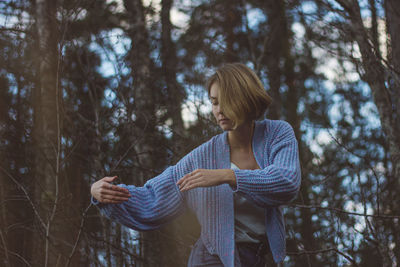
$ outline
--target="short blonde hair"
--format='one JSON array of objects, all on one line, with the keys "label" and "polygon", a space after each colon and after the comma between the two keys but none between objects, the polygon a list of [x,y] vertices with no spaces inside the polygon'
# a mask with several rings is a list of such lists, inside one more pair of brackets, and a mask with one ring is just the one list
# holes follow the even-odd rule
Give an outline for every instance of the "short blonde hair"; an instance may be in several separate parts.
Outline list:
[{"label": "short blonde hair", "polygon": [[245,65],[240,63],[230,63],[219,68],[208,80],[206,85],[209,95],[210,93],[211,87],[214,83],[218,83],[219,89],[218,101],[221,109],[226,117],[233,121],[235,128],[247,120],[255,120],[263,116],[266,110],[272,101],[272,98],[267,93],[258,76],[249,68]]}]

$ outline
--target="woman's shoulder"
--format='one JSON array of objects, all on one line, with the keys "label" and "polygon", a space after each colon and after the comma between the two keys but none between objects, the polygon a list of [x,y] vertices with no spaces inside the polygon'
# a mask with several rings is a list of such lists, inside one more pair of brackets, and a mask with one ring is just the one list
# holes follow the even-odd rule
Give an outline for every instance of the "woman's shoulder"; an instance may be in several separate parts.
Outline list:
[{"label": "woman's shoulder", "polygon": [[264,119],[256,122],[257,126],[269,132],[282,131],[293,130],[292,126],[287,122],[283,120],[278,120]]},{"label": "woman's shoulder", "polygon": [[258,127],[262,129],[264,135],[269,137],[269,139],[277,141],[275,140],[283,138],[285,139],[290,136],[294,137],[294,132],[292,127],[288,122],[281,120],[275,120],[265,119],[257,122],[258,126]]}]

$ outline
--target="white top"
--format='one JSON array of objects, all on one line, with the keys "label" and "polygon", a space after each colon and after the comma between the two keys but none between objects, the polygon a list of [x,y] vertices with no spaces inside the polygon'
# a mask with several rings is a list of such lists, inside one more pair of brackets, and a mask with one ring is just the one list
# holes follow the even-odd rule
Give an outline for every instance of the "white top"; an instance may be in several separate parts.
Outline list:
[{"label": "white top", "polygon": [[[235,226],[235,242],[247,242],[258,243],[266,239],[265,226],[265,213],[263,208],[257,205],[253,202],[251,200],[247,199],[245,195],[239,192],[235,192],[233,195],[234,203],[234,208],[235,216],[234,214]],[[239,169],[232,161],[231,163],[231,169]]]}]

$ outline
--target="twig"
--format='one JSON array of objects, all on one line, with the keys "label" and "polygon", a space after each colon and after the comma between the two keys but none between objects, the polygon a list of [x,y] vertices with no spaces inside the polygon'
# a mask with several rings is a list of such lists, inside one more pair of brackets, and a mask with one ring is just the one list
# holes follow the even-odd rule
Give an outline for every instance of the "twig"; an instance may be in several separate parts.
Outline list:
[{"label": "twig", "polygon": [[5,241],[2,229],[0,227],[0,234],[1,240],[3,244],[4,247],[6,260],[7,266],[11,266],[10,264],[9,255],[8,257],[9,250],[8,252],[6,241]]},{"label": "twig", "polygon": [[325,253],[333,251],[347,259],[349,261],[356,266],[358,266],[358,265],[354,259],[344,253],[340,251],[336,248],[327,248],[329,249],[324,249],[311,251],[307,251],[305,250],[297,252],[287,252],[287,255],[292,256],[297,256],[313,254]]},{"label": "twig", "polygon": [[258,72],[259,70],[258,62],[256,61],[256,57],[254,49],[254,45],[252,40],[251,35],[252,32],[249,26],[249,24],[247,16],[248,15],[247,13],[246,2],[243,0],[241,0],[241,3],[243,11],[244,23],[246,28],[247,34],[246,34],[249,44],[249,50],[252,61],[254,62],[256,71]]},{"label": "twig", "polygon": [[12,251],[8,251],[8,253],[14,256],[15,256],[23,261],[26,265],[31,267],[33,265],[29,265],[31,264],[23,257],[17,253],[16,253]]},{"label": "twig", "polygon": [[30,203],[32,207],[34,212],[38,218],[39,221],[42,226],[42,227],[46,229],[46,225],[40,216],[33,202],[29,196],[29,195],[25,188],[9,173],[1,166],[0,165],[0,169],[16,184],[24,193],[26,197]]},{"label": "twig", "polygon": [[83,228],[84,222],[86,218],[87,213],[89,209],[92,205],[93,204],[89,204],[82,215],[82,217],[79,230],[78,235],[75,242],[71,252],[69,256],[65,266],[69,266],[72,258],[76,250],[78,244],[80,240],[81,235]]},{"label": "twig", "polygon": [[381,215],[365,214],[361,213],[353,212],[346,211],[338,208],[325,207],[312,205],[308,205],[292,204],[293,205],[288,205],[288,206],[300,208],[314,209],[318,209],[334,211],[340,213],[351,215],[366,217],[370,217],[378,219],[400,219],[400,215],[385,215],[379,214]]}]

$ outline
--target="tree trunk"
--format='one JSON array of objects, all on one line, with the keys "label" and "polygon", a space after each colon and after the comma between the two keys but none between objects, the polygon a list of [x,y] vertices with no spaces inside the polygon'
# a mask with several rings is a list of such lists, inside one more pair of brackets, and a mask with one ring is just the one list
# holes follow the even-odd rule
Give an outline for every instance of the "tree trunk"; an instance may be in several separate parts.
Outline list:
[{"label": "tree trunk", "polygon": [[[351,23],[351,32],[348,33],[349,37],[357,43],[360,49],[362,60],[362,66],[365,73],[361,78],[369,84],[372,92],[374,102],[378,110],[383,131],[387,137],[392,164],[392,176],[387,178],[391,189],[388,193],[391,199],[390,204],[391,208],[387,212],[395,214],[399,214],[399,206],[392,204],[400,202],[398,194],[400,171],[400,139],[399,134],[400,126],[398,119],[398,113],[400,109],[399,92],[399,76],[396,72],[396,65],[398,68],[400,59],[395,57],[400,55],[400,45],[397,43],[400,39],[399,27],[400,19],[398,14],[393,11],[400,7],[399,1],[386,1],[387,22],[391,41],[392,51],[391,66],[387,67],[383,65],[381,60],[370,44],[370,41],[361,16],[360,7],[357,0],[353,0],[351,6],[342,4],[343,8],[348,12]],[[384,266],[391,266],[392,260],[390,256],[388,240],[382,239],[380,242],[385,255],[382,255]],[[398,242],[400,240],[398,232],[394,232],[397,251],[400,246]],[[391,77],[390,81],[385,80],[387,76]],[[396,257],[400,256],[398,251]]]},{"label": "tree trunk", "polygon": [[174,161],[179,160],[183,154],[179,152],[182,151],[184,147],[184,135],[185,131],[183,121],[181,114],[181,105],[185,96],[185,91],[176,80],[177,68],[177,64],[178,60],[176,54],[176,48],[171,36],[172,26],[170,19],[170,12],[173,1],[171,0],[163,0],[162,3],[161,17],[162,27],[162,46],[161,50],[162,60],[162,70],[167,90],[167,106],[169,118],[172,118],[172,132],[173,130],[172,142],[174,145]]},{"label": "tree trunk", "polygon": [[[284,70],[285,82],[288,89],[286,96],[286,101],[284,110],[287,110],[287,121],[292,125],[294,132],[299,144],[299,154],[301,166],[303,166],[302,173],[303,181],[300,190],[299,199],[303,205],[310,205],[309,191],[311,191],[310,184],[306,181],[309,176],[306,168],[308,158],[306,154],[308,151],[303,148],[300,126],[301,119],[298,113],[299,100],[300,96],[300,86],[303,86],[304,81],[300,80],[300,77],[296,77],[294,56],[292,54],[292,42],[293,34],[290,28],[292,24],[288,19],[285,13],[285,6],[283,2],[279,11],[282,30],[279,33],[282,39],[281,43],[282,55],[284,62]],[[301,211],[301,241],[305,251],[310,251],[317,250],[314,235],[315,230],[311,218],[312,214],[310,209],[305,209]],[[315,255],[311,254],[303,258],[298,260],[301,266],[317,266]]]},{"label": "tree trunk", "polygon": [[235,42],[237,42],[234,30],[238,25],[238,22],[240,22],[240,14],[237,9],[239,5],[239,1],[231,1],[231,3],[225,6],[226,9],[226,13],[224,19],[224,28],[226,32],[226,39],[225,41],[226,45],[224,53],[224,59],[226,63],[232,63],[238,61],[239,59],[238,55],[234,46]]},{"label": "tree trunk", "polygon": [[[131,65],[134,91],[134,97],[135,129],[132,129],[135,134],[136,138],[141,138],[141,142],[136,142],[135,150],[138,155],[137,159],[140,166],[139,172],[134,175],[140,180],[139,184],[143,185],[147,179],[152,178],[155,173],[151,171],[156,168],[158,164],[152,152],[154,149],[154,138],[156,131],[155,125],[156,121],[155,110],[155,99],[150,80],[155,77],[151,77],[151,65],[149,43],[143,4],[140,0],[125,0],[124,4],[130,19],[131,28],[128,33],[132,43],[131,49],[129,52],[129,61]],[[137,265],[140,266],[160,266],[160,239],[158,231],[151,231],[149,232],[141,232],[140,236],[141,257],[144,258],[144,262]]]},{"label": "tree trunk", "polygon": [[[385,8],[387,25],[387,29],[390,36],[390,53],[388,59],[391,64],[391,76],[388,83],[392,101],[392,124],[394,135],[392,138],[396,138],[396,140],[389,143],[398,145],[394,147],[390,146],[390,151],[393,167],[393,177],[395,186],[392,191],[393,193],[392,212],[395,214],[400,214],[400,207],[394,203],[399,203],[400,199],[398,195],[398,192],[400,188],[400,112],[400,12],[400,2],[395,0],[385,0]],[[395,245],[393,249],[397,262],[400,262],[400,234],[398,230],[400,227],[400,223],[398,220],[393,222],[392,228],[394,235],[394,243]]]},{"label": "tree trunk", "polygon": [[33,253],[33,266],[57,266],[64,265],[70,251],[68,244],[72,243],[69,225],[71,224],[65,213],[69,206],[65,201],[67,192],[60,170],[61,144],[61,126],[60,105],[61,93],[58,76],[58,36],[56,15],[57,1],[49,0],[36,0],[36,18],[38,53],[37,74],[38,80],[35,88],[34,111],[34,130],[33,134],[35,149],[35,182],[34,197],[40,217],[35,220],[34,236],[31,246]]},{"label": "tree trunk", "polygon": [[[163,0],[161,13],[162,31],[162,69],[164,78],[167,88],[167,101],[166,105],[168,110],[169,118],[172,118],[172,122],[171,129],[173,133],[171,143],[171,147],[173,151],[172,162],[174,165],[187,151],[187,141],[181,113],[181,105],[185,96],[185,92],[176,80],[177,66],[178,59],[177,59],[175,46],[171,37],[172,25],[170,19],[170,11],[173,1],[171,0]],[[200,227],[194,214],[190,213],[186,213],[161,229],[161,244],[162,266],[186,266],[190,251],[189,245],[194,243],[193,237],[200,233]]]},{"label": "tree trunk", "polygon": [[[26,170],[28,165],[25,159],[25,151],[28,151],[27,146],[28,141],[24,137],[24,108],[22,95],[23,87],[20,73],[15,72],[15,76],[17,81],[17,93],[10,98],[4,91],[0,96],[1,100],[0,105],[6,110],[14,109],[16,113],[15,120],[6,111],[0,115],[0,137],[2,146],[0,152],[0,228],[0,253],[4,259],[3,263],[7,266],[17,266],[22,264],[30,259],[30,249],[27,244],[31,235],[27,228],[32,218],[31,206],[29,204],[23,191],[20,186],[26,187],[24,183],[24,178],[29,177],[28,173],[21,172],[22,168]],[[5,82],[0,77],[0,83]]]},{"label": "tree trunk", "polygon": [[268,117],[271,119],[282,119],[282,103],[280,90],[282,73],[280,68],[280,64],[282,57],[282,46],[284,38],[281,33],[286,30],[284,4],[282,1],[269,1],[265,1],[265,10],[268,20],[269,34],[270,36],[265,48],[266,57],[265,55],[269,85],[269,93],[273,100],[268,110]]},{"label": "tree trunk", "polygon": [[[6,230],[8,227],[8,223],[10,215],[8,213],[7,206],[4,204],[0,206],[0,236],[1,252],[0,254],[3,259],[3,264],[7,267],[12,266],[14,260],[12,256],[9,251],[10,249],[8,243]],[[11,185],[7,176],[3,169],[0,172],[0,203],[6,203],[7,197],[9,193],[9,189]],[[1,162],[6,162],[5,155],[6,154],[0,153],[0,158]]]},{"label": "tree trunk", "polygon": [[385,5],[386,3],[386,12],[387,24],[388,32],[390,36],[390,54],[388,59],[391,64],[390,68],[391,68],[392,77],[390,78],[389,87],[392,96],[393,118],[393,126],[397,126],[395,130],[395,137],[397,137],[397,147],[396,151],[391,151],[393,162],[396,163],[394,175],[399,181],[400,177],[400,135],[398,134],[400,129],[400,12],[400,2],[393,0],[386,0]]}]

